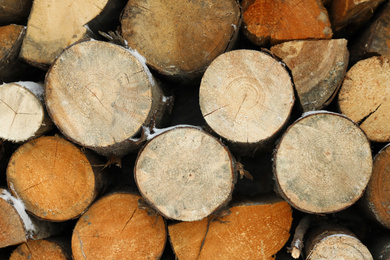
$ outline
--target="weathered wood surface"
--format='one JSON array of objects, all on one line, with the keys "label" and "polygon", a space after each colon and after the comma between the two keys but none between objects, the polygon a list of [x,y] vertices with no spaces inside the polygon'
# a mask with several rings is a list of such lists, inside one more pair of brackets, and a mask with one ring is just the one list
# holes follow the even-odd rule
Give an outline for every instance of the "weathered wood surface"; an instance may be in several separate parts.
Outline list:
[{"label": "weathered wood surface", "polygon": [[361,197],[371,176],[372,166],[372,158],[370,144],[364,132],[351,120],[339,114],[332,113],[318,112],[306,116],[298,120],[287,129],[276,148],[274,159],[274,171],[276,184],[281,195],[297,209],[311,213],[329,213],[339,211],[352,205]]},{"label": "weathered wood surface", "polygon": [[138,208],[138,202],[141,197],[127,192],[119,192],[105,196],[94,203],[79,219],[73,231],[72,240],[72,245],[73,259],[77,260],[82,259],[159,259],[163,252],[166,242],[167,237],[165,223],[161,216],[149,216],[147,211]]},{"label": "weathered wood surface", "polygon": [[317,39],[330,39],[332,36],[332,31],[328,16],[327,10],[322,5],[319,1],[315,0],[302,1],[298,0],[292,0],[288,1],[280,0],[242,0],[243,16],[243,32],[252,42],[258,45],[272,45],[286,41],[296,40]]},{"label": "weathered wood surface", "polygon": [[349,56],[346,39],[333,39],[331,40],[292,41],[273,46],[270,50],[286,64],[291,71],[295,87],[302,107],[304,112],[321,109],[327,106],[335,97],[347,71]]},{"label": "weathered wood surface", "polygon": [[89,156],[88,157],[81,150],[71,143],[64,139],[57,136],[52,137],[48,136],[39,138],[28,142],[21,146],[12,156],[8,165],[7,172],[7,181],[12,193],[23,201],[27,211],[40,218],[45,220],[56,221],[64,221],[79,217],[93,201],[101,190],[103,186],[102,165],[94,165],[90,163],[95,161]]},{"label": "weathered wood surface", "polygon": [[178,259],[241,259],[274,259],[273,256],[280,250],[290,237],[289,231],[292,223],[292,209],[284,200],[274,198],[262,201],[247,203],[241,203],[230,208],[230,214],[222,217],[212,216],[199,221],[174,223],[168,226],[169,235],[173,249]]},{"label": "weathered wood surface", "polygon": [[237,150],[242,154],[252,155],[254,151],[263,148],[279,133],[289,118],[294,102],[294,92],[290,76],[285,68],[276,60],[266,53],[252,50],[235,50],[223,54],[213,61],[203,76],[199,93],[200,108],[207,123],[217,134],[228,140],[233,150]]},{"label": "weathered wood surface", "polygon": [[369,58],[358,62],[351,68],[348,71],[339,92],[338,101],[341,113],[353,120],[361,127],[371,141],[380,142],[390,142],[390,126],[388,116],[390,109],[389,87],[390,71],[390,55]]},{"label": "weathered wood surface", "polygon": [[176,127],[157,136],[147,143],[139,153],[134,170],[135,179],[139,190],[144,199],[148,203],[166,218],[184,221],[193,221],[202,219],[226,204],[230,201],[236,178],[234,160],[225,146],[217,139],[202,130],[191,127]]},{"label": "weathered wood surface", "polygon": [[71,252],[66,250],[61,244],[55,240],[39,239],[41,240],[32,240],[22,244],[17,247],[10,256],[9,260],[20,260],[41,259],[46,259],[67,260],[71,260]]},{"label": "weathered wood surface", "polygon": [[121,34],[127,41],[130,47],[136,50],[146,58],[148,65],[165,75],[180,77],[188,77],[199,76],[216,57],[230,48],[234,42],[240,28],[241,18],[240,8],[236,0],[214,1],[193,1],[177,0],[141,1],[129,1],[122,14],[121,21]]}]

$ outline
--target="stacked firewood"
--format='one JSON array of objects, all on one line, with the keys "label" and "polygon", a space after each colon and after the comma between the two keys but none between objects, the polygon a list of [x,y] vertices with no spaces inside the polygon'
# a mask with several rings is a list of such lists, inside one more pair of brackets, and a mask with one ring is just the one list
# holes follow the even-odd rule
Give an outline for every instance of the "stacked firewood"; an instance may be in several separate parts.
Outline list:
[{"label": "stacked firewood", "polygon": [[390,2],[383,0],[290,0],[207,0],[68,0],[10,0],[0,4],[0,81],[0,133],[0,259],[275,259],[386,259],[390,254],[390,116]]}]

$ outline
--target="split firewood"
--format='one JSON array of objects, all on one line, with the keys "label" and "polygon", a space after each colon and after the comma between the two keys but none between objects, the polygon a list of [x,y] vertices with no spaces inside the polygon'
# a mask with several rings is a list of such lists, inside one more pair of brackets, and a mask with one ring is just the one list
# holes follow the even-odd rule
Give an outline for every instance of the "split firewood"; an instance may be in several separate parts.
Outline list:
[{"label": "split firewood", "polygon": [[375,157],[373,167],[372,175],[360,204],[365,212],[373,219],[381,224],[386,228],[390,228],[390,161],[390,145],[386,145]]},{"label": "split firewood", "polygon": [[62,231],[60,226],[54,224],[49,222],[39,220],[26,212],[25,206],[21,200],[13,196],[5,189],[0,189],[0,248],[27,242],[29,240],[46,238],[58,234]]},{"label": "split firewood", "polygon": [[88,25],[92,22],[96,24],[98,20],[106,19],[108,17],[115,17],[115,12],[118,12],[117,7],[112,13],[112,6],[117,6],[120,0],[68,0],[64,1],[50,0],[34,0],[30,16],[28,22],[26,35],[22,45],[20,57],[28,63],[41,68],[47,69],[61,51],[70,45],[86,37],[94,36],[97,32],[93,33]]},{"label": "split firewood", "polygon": [[41,137],[28,142],[18,148],[11,158],[7,170],[7,182],[13,195],[21,199],[29,212],[42,219],[52,221],[64,221],[79,217],[93,201],[102,190],[104,183],[103,175],[101,169],[103,164],[91,153],[83,152],[73,144],[57,136],[51,137]]},{"label": "split firewood", "polygon": [[1,25],[12,24],[26,24],[28,16],[29,16],[33,0],[9,0],[5,1],[1,1],[0,6],[0,23]]},{"label": "split firewood", "polygon": [[243,12],[243,32],[252,42],[258,45],[272,45],[286,41],[296,40],[317,39],[330,39],[332,36],[332,30],[327,11],[318,0],[306,0],[308,1],[294,0],[287,1],[281,0],[245,0],[242,2]]},{"label": "split firewood", "polygon": [[372,260],[373,258],[369,250],[353,233],[343,227],[326,225],[325,224],[311,231],[305,244],[307,260],[337,259],[349,259]]},{"label": "split firewood", "polygon": [[254,151],[267,145],[281,130],[289,118],[294,102],[294,92],[291,79],[286,69],[275,59],[263,52],[251,50],[235,50],[223,54],[213,61],[204,74],[200,87],[199,102],[202,113],[207,123],[216,133],[230,142],[230,147],[242,154],[248,154],[252,155]]},{"label": "split firewood", "polygon": [[255,202],[238,204],[230,208],[230,214],[222,217],[215,215],[210,216],[199,221],[174,223],[168,226],[169,235],[172,247],[175,254],[178,259],[194,260],[207,259],[274,259],[274,255],[281,249],[290,237],[289,231],[292,223],[292,211],[290,206],[285,201],[275,198]]},{"label": "split firewood", "polygon": [[44,90],[42,84],[33,82],[17,82],[0,85],[0,138],[14,142],[23,142],[33,138],[38,137],[51,129],[53,124],[46,111],[43,98]]},{"label": "split firewood", "polygon": [[379,55],[383,55],[390,54],[390,2],[388,2],[382,9],[374,21],[370,22],[371,24],[364,32],[360,33],[355,43],[351,47],[351,56],[352,60],[357,61],[363,58],[367,58],[368,56]]},{"label": "split firewood", "polygon": [[227,204],[230,200],[236,178],[236,172],[234,161],[226,147],[218,140],[209,134],[199,129],[191,127],[176,127],[160,134],[148,142],[139,153],[134,170],[135,179],[139,190],[146,202],[168,219],[173,219],[185,221],[193,221],[202,219]]},{"label": "split firewood", "polygon": [[296,121],[283,135],[276,149],[274,157],[274,173],[278,192],[293,206],[302,211],[312,213],[329,213],[339,211],[355,203],[362,195],[371,176],[372,164],[372,158],[370,144],[364,132],[351,120],[339,114],[327,112],[320,112],[310,114]]},{"label": "split firewood", "polygon": [[45,100],[50,117],[63,134],[72,141],[108,157],[113,156],[120,157],[139,148],[142,142],[143,133],[139,139],[135,136],[151,124],[158,127],[163,120],[168,99],[163,95],[162,91],[146,66],[144,58],[134,51],[130,51],[117,45],[101,41],[92,40],[76,44],[65,50],[56,60],[48,72],[45,83]]},{"label": "split firewood", "polygon": [[146,211],[138,208],[138,201],[142,197],[126,192],[109,194],[92,204],[88,211],[81,216],[74,229],[72,237],[72,247],[73,259],[77,260],[83,259],[160,259],[165,247],[167,236],[165,222],[161,216],[149,216]]},{"label": "split firewood", "polygon": [[232,47],[239,31],[241,20],[241,14],[238,1],[234,0],[205,1],[165,0],[143,1],[129,1],[122,14],[121,21],[121,34],[127,41],[130,47],[136,50],[146,58],[148,65],[163,74],[181,77],[196,76],[201,75],[210,63],[219,55]]},{"label": "split firewood", "polygon": [[10,25],[0,27],[0,82],[9,82],[16,81],[20,79],[27,66],[18,59],[19,54],[22,42],[25,35],[25,26],[12,24]]},{"label": "split firewood", "polygon": [[329,17],[334,31],[339,31],[348,25],[358,26],[368,21],[372,16],[375,10],[384,0],[362,0],[358,1],[354,0],[332,0],[328,7]]},{"label": "split firewood", "polygon": [[349,53],[347,47],[347,40],[343,39],[336,39],[332,40],[298,41],[292,41],[273,46],[271,50],[275,55],[282,59],[291,71],[297,93],[304,112],[308,111],[321,109],[328,105],[334,98],[344,78],[348,65]]},{"label": "split firewood", "polygon": [[67,242],[63,240],[65,239],[60,240],[57,238],[52,238],[48,239],[32,240],[18,246],[13,252],[8,260],[19,260],[42,259],[46,259],[67,260],[72,260],[71,255],[70,246],[64,245]]},{"label": "split firewood", "polygon": [[390,142],[390,126],[388,117],[390,102],[389,82],[390,74],[390,55],[386,56],[381,56],[373,57],[360,61],[350,68],[340,89],[338,97],[338,102],[341,112],[356,122],[363,130],[371,141],[380,142]]}]

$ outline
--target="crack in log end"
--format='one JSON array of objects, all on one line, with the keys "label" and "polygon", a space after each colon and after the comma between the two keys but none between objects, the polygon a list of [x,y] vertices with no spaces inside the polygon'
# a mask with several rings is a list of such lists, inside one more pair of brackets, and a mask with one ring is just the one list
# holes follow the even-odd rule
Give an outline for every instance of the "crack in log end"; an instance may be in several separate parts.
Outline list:
[{"label": "crack in log end", "polygon": [[130,217],[122,229],[119,235],[120,236],[125,229],[128,224],[132,219],[134,215],[137,210],[137,208],[135,208],[135,209],[132,213]]},{"label": "crack in log end", "polygon": [[376,112],[383,103],[382,102],[379,106],[378,104],[378,108],[377,106],[376,109],[371,112],[366,116],[361,119],[361,120],[356,123],[360,126],[370,117],[370,116]]},{"label": "crack in log end", "polygon": [[84,259],[88,259],[87,258],[83,250],[83,243],[81,239],[80,234],[78,230],[74,230],[77,232],[78,239],[80,244],[80,249],[82,254],[84,258]]},{"label": "crack in log end", "polygon": [[212,114],[217,111],[226,107],[230,105],[225,105],[212,111],[204,115],[204,117],[206,117]]}]

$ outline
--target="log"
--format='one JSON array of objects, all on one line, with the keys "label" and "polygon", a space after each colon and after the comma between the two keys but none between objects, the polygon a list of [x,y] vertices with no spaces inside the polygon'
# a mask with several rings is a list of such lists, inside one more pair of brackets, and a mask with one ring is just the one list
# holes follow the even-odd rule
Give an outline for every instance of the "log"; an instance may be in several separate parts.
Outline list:
[{"label": "log", "polygon": [[286,69],[273,58],[266,53],[253,50],[235,50],[221,55],[213,61],[206,71],[202,79],[199,94],[199,100],[201,111],[208,125],[219,135],[228,141],[233,151],[238,151],[242,154],[251,154],[260,148],[264,148],[281,130],[289,118],[294,102],[294,92],[291,79]]},{"label": "log", "polygon": [[175,254],[178,259],[241,259],[274,259],[274,255],[281,249],[290,237],[289,231],[292,223],[292,209],[285,201],[275,198],[248,203],[241,203],[231,207],[229,215],[218,218],[205,218],[199,221],[191,222],[181,222],[172,224],[168,226],[169,237]]},{"label": "log", "polygon": [[138,53],[110,43],[99,41],[86,41],[74,45],[64,51],[53,64],[48,72],[45,83],[45,100],[50,117],[61,132],[70,140],[108,157],[113,156],[121,157],[131,151],[137,150],[142,142],[135,137],[143,128],[152,124],[158,127],[163,120],[167,98],[163,96],[162,91],[146,66],[143,58]]},{"label": "log", "polygon": [[342,227],[336,226],[323,225],[318,228],[311,231],[305,245],[307,260],[326,259],[351,259],[372,260],[373,258],[370,252],[366,246],[351,232]]},{"label": "log", "polygon": [[2,123],[0,126],[0,138],[14,142],[24,142],[33,138],[38,137],[43,134],[52,129],[53,124],[46,112],[43,98],[44,90],[42,84],[33,82],[17,82],[0,85],[0,120]]},{"label": "log", "polygon": [[374,235],[376,236],[371,240],[367,246],[371,253],[373,257],[373,259],[390,259],[390,235],[388,231],[389,230],[386,230],[378,235]]},{"label": "log", "polygon": [[71,260],[70,246],[69,249],[63,246],[64,242],[57,239],[41,239],[39,240],[35,240],[29,241],[18,246],[12,253],[9,260],[19,260],[42,259],[50,259],[67,260]]},{"label": "log", "polygon": [[92,21],[97,25],[97,19],[104,19],[111,16],[115,17],[115,13],[107,14],[107,10],[111,10],[112,5],[121,2],[118,0],[69,0],[65,1],[47,0],[34,0],[33,4],[27,25],[27,32],[21,48],[20,56],[23,60],[32,65],[43,69],[47,69],[61,51],[70,45],[86,37],[94,36],[88,25]]},{"label": "log", "polygon": [[360,33],[355,42],[351,47],[351,59],[356,62],[362,59],[368,58],[369,56],[390,54],[390,3],[388,2],[382,9],[372,22],[370,20],[370,26]]},{"label": "log", "polygon": [[166,228],[164,220],[161,216],[149,216],[146,211],[138,208],[138,200],[142,198],[138,195],[127,192],[118,192],[106,196],[95,202],[83,216],[78,220],[73,232],[72,239],[72,247],[73,259],[130,259],[160,259],[164,249],[166,241]]},{"label": "log", "polygon": [[360,1],[352,0],[332,0],[328,6],[329,17],[334,31],[339,31],[348,25],[350,26],[352,25],[356,27],[365,23],[371,18],[375,10],[384,0],[358,0]]},{"label": "log", "polygon": [[230,200],[236,178],[234,160],[225,146],[218,140],[202,130],[191,127],[173,127],[151,139],[140,151],[134,169],[134,176],[139,191],[148,204],[166,218],[184,221],[193,221],[202,219],[227,204]]},{"label": "log", "polygon": [[388,83],[390,75],[390,56],[380,56],[366,59],[360,61],[350,68],[340,89],[338,97],[338,102],[341,113],[358,123],[371,141],[380,142],[390,142],[390,124],[388,124],[388,108],[390,100],[388,92]]},{"label": "log", "polygon": [[339,114],[327,112],[316,112],[308,115],[295,121],[285,132],[277,146],[274,158],[274,174],[278,192],[293,206],[302,211],[310,213],[330,213],[342,210],[355,203],[362,195],[371,176],[372,164],[372,158],[370,144],[364,132],[351,120]]},{"label": "log", "polygon": [[385,227],[390,229],[390,201],[389,197],[390,193],[390,181],[389,177],[390,171],[390,145],[386,145],[385,147],[380,150],[374,158],[372,174],[363,197],[359,204],[367,215],[373,220],[376,221]]},{"label": "log", "polygon": [[327,106],[333,100],[341,85],[348,67],[349,53],[347,47],[347,40],[343,39],[335,39],[331,40],[295,41],[286,42],[272,47],[271,51],[285,63],[291,71],[295,87],[302,107],[304,112],[315,110],[319,110]]},{"label": "log", "polygon": [[286,41],[296,40],[317,39],[330,39],[332,36],[332,30],[327,11],[318,0],[309,0],[305,1],[295,0],[288,1],[280,0],[242,0],[243,18],[243,32],[254,44],[261,45],[272,45]]},{"label": "log", "polygon": [[211,2],[206,0],[194,1],[177,0],[143,1],[129,1],[122,14],[121,21],[121,34],[127,41],[130,47],[136,50],[146,58],[148,65],[162,74],[177,77],[193,77],[200,76],[211,62],[222,53],[230,49],[234,43],[241,24],[241,14],[239,6],[236,0],[215,1]]},{"label": "log", "polygon": [[29,16],[33,0],[9,0],[5,1],[1,1],[0,8],[0,24],[2,25],[6,25],[14,23],[17,24],[26,24],[28,16]]},{"label": "log", "polygon": [[93,154],[84,153],[74,145],[64,139],[57,136],[48,136],[39,138],[28,142],[18,148],[11,158],[7,170],[7,182],[13,195],[21,199],[29,212],[41,219],[52,221],[64,221],[79,217],[93,201],[102,190],[104,183],[101,168]]},{"label": "log", "polygon": [[19,81],[27,67],[25,64],[18,60],[21,45],[25,35],[25,26],[12,24],[10,25],[0,27],[0,82],[6,82]]},{"label": "log", "polygon": [[40,239],[49,237],[58,234],[62,231],[62,227],[48,222],[41,221],[26,212],[23,202],[19,199],[11,195],[7,189],[0,189],[0,248],[2,248],[27,242],[32,239]]}]

